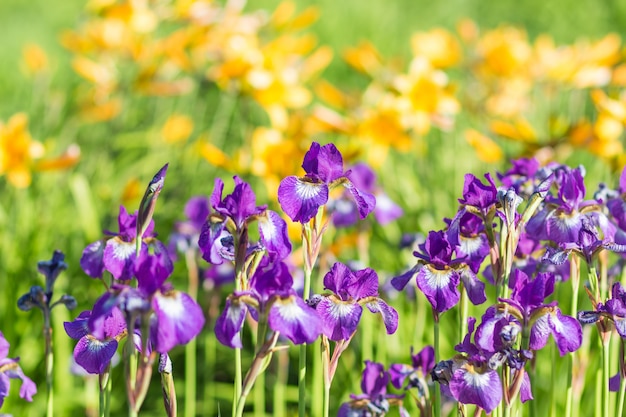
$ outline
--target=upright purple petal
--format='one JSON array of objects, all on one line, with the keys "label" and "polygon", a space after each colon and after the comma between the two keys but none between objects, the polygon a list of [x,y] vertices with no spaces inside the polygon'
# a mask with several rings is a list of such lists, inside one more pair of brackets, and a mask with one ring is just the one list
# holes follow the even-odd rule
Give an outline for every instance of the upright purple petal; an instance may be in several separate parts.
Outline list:
[{"label": "upright purple petal", "polygon": [[306,177],[300,178],[294,176],[290,176],[283,179],[280,184],[278,190],[278,200],[283,211],[295,222],[306,223],[316,215],[320,207],[326,204],[328,200],[329,192],[328,185],[322,181]]},{"label": "upright purple petal", "polygon": [[386,388],[390,380],[390,376],[382,364],[366,360],[361,383],[361,388],[364,394],[367,394],[370,398],[375,399],[385,395],[387,391]]},{"label": "upright purple petal", "polygon": [[379,279],[377,274],[372,268],[366,268],[354,272],[354,280],[349,283],[344,283],[343,289],[346,289],[348,293],[353,299],[357,300],[368,297],[378,296]]},{"label": "upright purple petal", "polygon": [[334,144],[330,143],[321,147],[318,142],[313,142],[308,152],[305,154],[302,166],[306,173],[316,175],[326,183],[330,183],[344,175],[343,166],[343,157]]}]

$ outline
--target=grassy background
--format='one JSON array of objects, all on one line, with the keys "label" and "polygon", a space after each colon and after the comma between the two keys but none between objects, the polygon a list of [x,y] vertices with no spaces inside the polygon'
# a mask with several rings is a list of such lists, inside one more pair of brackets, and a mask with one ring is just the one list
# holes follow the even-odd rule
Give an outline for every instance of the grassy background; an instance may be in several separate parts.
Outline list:
[{"label": "grassy background", "polygon": [[[190,149],[155,149],[151,142],[165,115],[181,108],[208,125],[218,105],[216,95],[207,94],[206,102],[198,107],[193,98],[161,99],[157,102],[138,101],[132,104],[143,111],[124,115],[123,122],[80,127],[71,120],[72,91],[79,80],[69,65],[70,55],[58,43],[61,30],[77,27],[83,16],[84,1],[68,0],[52,4],[43,0],[2,0],[0,4],[0,120],[5,121],[13,114],[22,110],[30,115],[31,131],[34,137],[59,149],[74,141],[80,143],[84,159],[71,173],[52,173],[38,178],[27,190],[15,190],[2,181],[0,187],[0,327],[12,346],[10,356],[21,356],[24,370],[38,380],[42,380],[41,318],[35,312],[21,313],[15,307],[15,301],[33,285],[41,283],[36,270],[36,261],[50,258],[53,249],[60,248],[66,253],[70,269],[62,275],[57,285],[58,293],[70,291],[86,309],[102,289],[83,275],[77,263],[86,244],[98,238],[101,229],[113,229],[123,189],[129,179],[138,178],[145,182],[166,159],[173,165],[156,214],[160,234],[166,237],[174,221],[181,217],[184,203],[191,195],[210,193],[216,171],[197,159],[189,158]],[[524,27],[532,38],[543,33],[551,34],[559,42],[570,43],[581,37],[598,38],[611,31],[622,33],[626,24],[626,3],[613,0],[543,0],[486,2],[482,1],[341,1],[321,0],[316,3],[322,16],[312,29],[322,44],[331,45],[336,57],[324,75],[336,84],[359,88],[365,84],[365,79],[355,75],[340,58],[341,52],[365,39],[374,43],[385,56],[409,56],[409,38],[413,32],[439,26],[452,29],[460,18],[470,17],[484,30],[508,23]],[[434,134],[428,138],[432,153],[418,165],[410,156],[394,155],[396,163],[382,167],[381,178],[393,198],[407,208],[407,218],[384,229],[375,227],[371,250],[373,266],[388,270],[388,275],[399,271],[410,254],[400,258],[389,248],[397,242],[402,232],[442,228],[441,218],[453,216],[466,169],[473,169],[476,176],[498,167],[478,163],[464,152],[446,153],[448,145],[462,146],[455,134]],[[56,380],[60,393],[57,409],[61,415],[79,414],[93,389],[83,389],[94,382],[68,377],[69,357],[74,344],[62,332],[62,322],[77,315],[58,309],[55,313]],[[28,42],[37,43],[47,51],[54,67],[50,84],[57,92],[61,110],[55,118],[49,118],[51,109],[38,106],[38,93],[20,69],[21,49]],[[409,345],[421,342],[424,328],[416,324],[430,320],[424,305],[398,301],[409,318],[401,334],[377,342],[376,355],[398,357],[407,354]],[[347,355],[340,368],[336,383],[334,408],[359,386],[359,375],[352,370],[360,367],[360,346],[355,342],[356,355]],[[3,411],[22,416],[43,415],[44,387],[42,383],[34,404],[26,406],[18,397],[15,385]],[[586,156],[581,160],[587,162],[595,180],[611,180],[607,168]],[[161,415],[157,383],[141,415]],[[218,385],[212,393],[220,400],[222,415],[228,415],[229,385]],[[277,1],[249,1],[248,10],[275,8]],[[185,288],[185,269],[178,265],[172,281]],[[444,336],[444,349],[450,352],[455,343],[454,330]],[[220,363],[232,363],[229,349],[220,349]],[[217,369],[216,379],[226,384],[230,377],[228,371]],[[124,398],[114,403],[117,411],[123,410]],[[299,1],[300,9],[309,4],[305,1]],[[174,354],[182,357],[180,348]],[[207,365],[202,358],[199,367]]]}]

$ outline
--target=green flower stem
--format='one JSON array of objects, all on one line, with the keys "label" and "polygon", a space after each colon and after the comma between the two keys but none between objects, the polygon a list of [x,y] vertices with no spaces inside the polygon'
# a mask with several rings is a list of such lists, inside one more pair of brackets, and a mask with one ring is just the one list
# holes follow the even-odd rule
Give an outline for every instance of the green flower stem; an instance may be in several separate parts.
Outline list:
[{"label": "green flower stem", "polygon": [[[190,342],[185,345],[185,404],[185,408],[184,417],[196,417],[197,377],[197,339],[193,338]],[[191,249],[186,251],[185,258],[188,276],[188,295],[195,301],[197,300],[199,280],[197,263],[196,262],[196,251]]]},{"label": "green flower stem", "polygon": [[[316,248],[318,244],[316,234],[312,233],[318,229],[311,230],[310,222],[302,225],[303,248],[304,260],[304,278],[303,297],[306,301],[310,296],[312,271],[317,257]],[[298,404],[298,417],[305,417],[306,413],[306,388],[307,354],[307,344],[301,344],[299,350],[298,385],[299,389]],[[317,218],[324,211],[320,209],[314,221],[317,226]]]},{"label": "green flower stem", "polygon": [[[573,256],[570,260],[570,281],[572,285],[571,312],[572,317],[576,317],[578,312],[578,296],[580,280],[580,258]],[[567,356],[567,360],[568,374],[566,390],[566,402],[565,417],[571,417],[572,413],[574,398],[573,393],[574,363],[576,352],[573,353]]]},{"label": "green flower stem", "polygon": [[[213,378],[215,371],[215,366],[217,362],[217,341],[214,332],[204,332],[204,357],[203,380],[204,387],[203,398],[203,415],[216,415],[215,408],[216,387]],[[217,290],[209,292],[208,309],[208,315],[205,328],[213,328],[214,318],[219,315],[220,296]]]},{"label": "green flower stem", "polygon": [[286,388],[288,380],[289,362],[289,355],[287,350],[277,352],[277,356],[278,366],[276,370],[276,383],[273,389],[273,413],[274,417],[286,417],[286,401],[285,397],[286,393]]},{"label": "green flower stem", "polygon": [[112,381],[110,377],[110,363],[106,369],[103,373],[99,375],[99,417],[109,417],[110,413],[110,401],[111,397]]},{"label": "green flower stem", "polygon": [[602,353],[602,391],[603,411],[602,415],[608,416],[610,412],[610,406],[609,408],[610,400],[609,384],[610,372],[610,335],[607,340],[603,340]]},{"label": "green flower stem", "polygon": [[617,407],[618,411],[616,416],[623,416],[624,403],[626,387],[626,379],[624,373],[624,365],[625,367],[624,360],[625,350],[624,339],[620,337],[619,339],[620,353],[619,362],[620,362],[619,366],[620,368],[619,372],[620,376],[620,383],[618,400]]},{"label": "green flower stem", "polygon": [[[439,328],[439,313],[433,309],[434,327],[433,326],[434,338],[435,364],[439,363],[440,359],[440,351]],[[434,409],[434,417],[441,417],[441,395],[439,387],[435,383],[434,388],[434,399],[433,403]]]},{"label": "green flower stem", "polygon": [[44,325],[45,355],[46,377],[46,386],[47,390],[46,405],[46,417],[52,417],[54,414],[54,398],[53,375],[53,355],[52,334],[51,319],[50,314],[51,312],[49,308],[42,309],[44,318]]},{"label": "green flower stem", "polygon": [[232,416],[235,417],[237,416],[238,408],[239,407],[238,402],[241,396],[242,388],[242,369],[241,348],[235,348],[235,373],[233,395],[233,403]]}]

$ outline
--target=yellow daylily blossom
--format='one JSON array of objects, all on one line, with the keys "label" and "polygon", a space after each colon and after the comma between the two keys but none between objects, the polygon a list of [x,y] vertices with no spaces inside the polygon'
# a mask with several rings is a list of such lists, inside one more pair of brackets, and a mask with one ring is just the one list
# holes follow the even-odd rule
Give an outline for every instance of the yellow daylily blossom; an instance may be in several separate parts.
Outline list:
[{"label": "yellow daylily blossom", "polygon": [[474,129],[466,129],[464,135],[466,140],[475,151],[479,159],[488,163],[497,163],[503,160],[504,155],[499,145],[490,138]]},{"label": "yellow daylily blossom", "polygon": [[45,51],[37,44],[30,43],[25,45],[22,52],[23,56],[23,62],[25,70],[29,75],[34,75],[43,73],[49,70],[49,64],[48,57]]},{"label": "yellow daylily blossom", "polygon": [[161,135],[166,143],[173,143],[186,141],[190,136],[194,128],[193,120],[189,116],[182,114],[172,114],[167,119],[161,131]]},{"label": "yellow daylily blossom", "polygon": [[457,65],[461,60],[462,53],[460,45],[456,38],[449,32],[442,28],[436,28],[426,32],[421,32],[413,34],[411,38],[411,43],[413,55],[426,58],[434,68],[448,68]]},{"label": "yellow daylily blossom", "polygon": [[6,175],[9,182],[16,188],[25,188],[29,186],[31,182],[31,171],[34,165],[34,161],[40,158],[44,155],[44,146],[39,142],[33,140],[28,129],[28,117],[23,113],[19,113],[12,116],[6,124],[0,123],[0,175]]}]

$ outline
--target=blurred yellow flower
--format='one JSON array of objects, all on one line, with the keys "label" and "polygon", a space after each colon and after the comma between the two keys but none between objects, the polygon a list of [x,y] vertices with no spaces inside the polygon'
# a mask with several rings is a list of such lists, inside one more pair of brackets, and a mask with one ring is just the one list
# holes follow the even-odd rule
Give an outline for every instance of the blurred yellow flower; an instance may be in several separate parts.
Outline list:
[{"label": "blurred yellow flower", "polygon": [[173,143],[185,141],[189,138],[194,128],[193,120],[189,116],[182,114],[172,114],[166,121],[161,131],[161,135],[166,143]]},{"label": "blurred yellow flower", "polygon": [[357,46],[346,50],[343,55],[344,60],[355,69],[363,73],[373,76],[382,68],[382,59],[379,52],[373,44],[365,41],[363,41]]},{"label": "blurred yellow flower", "polygon": [[442,28],[435,28],[428,32],[421,32],[413,34],[411,38],[411,43],[413,55],[426,58],[435,68],[448,68],[457,65],[461,60],[461,48],[459,43],[455,37],[449,32]]},{"label": "blurred yellow flower", "polygon": [[527,76],[530,61],[532,54],[532,49],[528,42],[526,32],[520,29],[508,26],[504,26],[488,32],[479,39],[475,49],[480,59],[477,70],[483,76],[509,77],[520,76]]},{"label": "blurred yellow flower", "polygon": [[29,186],[31,182],[31,170],[33,167],[34,160],[41,158],[44,153],[44,146],[39,142],[33,140],[28,130],[28,117],[23,113],[19,113],[12,116],[6,124],[0,123],[0,175],[6,175],[9,182],[14,186],[18,188],[25,188]]},{"label": "blurred yellow flower", "polygon": [[490,138],[486,136],[474,129],[466,129],[464,135],[466,140],[475,151],[479,159],[488,163],[496,163],[501,162],[504,156],[500,146]]},{"label": "blurred yellow flower", "polygon": [[34,75],[38,74],[43,73],[49,70],[49,64],[47,55],[45,51],[37,44],[30,43],[25,45],[22,52],[24,68],[29,75]]}]

